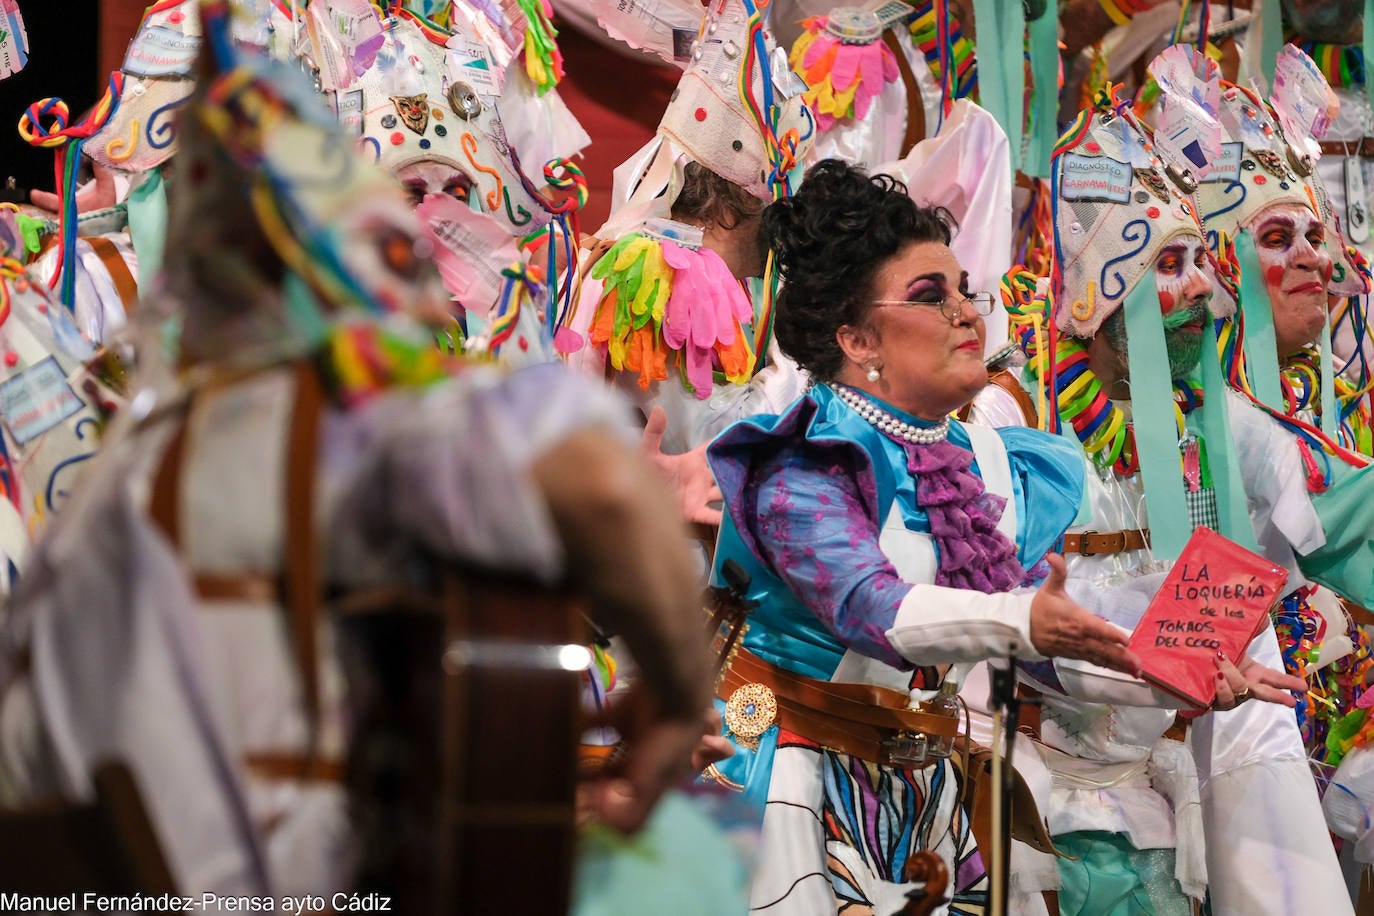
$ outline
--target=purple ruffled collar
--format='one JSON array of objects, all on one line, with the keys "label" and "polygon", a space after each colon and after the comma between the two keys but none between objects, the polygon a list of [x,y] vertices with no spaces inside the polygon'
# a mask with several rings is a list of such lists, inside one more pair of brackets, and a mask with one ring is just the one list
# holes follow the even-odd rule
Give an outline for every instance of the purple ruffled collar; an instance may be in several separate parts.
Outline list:
[{"label": "purple ruffled collar", "polygon": [[[915,479],[917,505],[926,513],[940,559],[934,584],[996,594],[1020,587],[1030,578],[1018,558],[1016,544],[996,528],[1005,508],[1006,498],[987,492],[983,479],[971,471],[974,454],[946,439],[932,444],[914,444],[878,430],[900,446],[907,455],[907,468]],[[897,418],[916,425],[933,425],[895,409],[879,399],[864,395]]]}]

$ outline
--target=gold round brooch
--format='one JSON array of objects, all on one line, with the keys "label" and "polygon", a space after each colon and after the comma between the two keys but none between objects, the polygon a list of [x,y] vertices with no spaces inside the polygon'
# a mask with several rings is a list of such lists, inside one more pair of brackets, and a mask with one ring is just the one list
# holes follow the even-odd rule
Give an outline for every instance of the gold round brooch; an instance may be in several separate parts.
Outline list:
[{"label": "gold round brooch", "polygon": [[723,718],[726,726],[742,745],[751,748],[757,748],[759,738],[775,723],[777,715],[777,701],[775,695],[766,685],[751,682],[740,687],[733,692],[726,702]]}]

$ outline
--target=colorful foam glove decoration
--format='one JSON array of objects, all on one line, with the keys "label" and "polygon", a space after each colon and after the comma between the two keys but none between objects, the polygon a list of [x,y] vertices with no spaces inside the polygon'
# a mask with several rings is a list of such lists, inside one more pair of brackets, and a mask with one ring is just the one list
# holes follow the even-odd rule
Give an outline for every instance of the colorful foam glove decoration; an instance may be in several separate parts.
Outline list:
[{"label": "colorful foam glove decoration", "polygon": [[789,56],[789,64],[802,76],[809,88],[802,98],[815,111],[819,130],[827,130],[839,119],[865,117],[874,99],[882,90],[885,83],[895,82],[899,77],[898,65],[892,51],[880,39],[865,44],[847,43],[826,31],[826,16],[804,19],[805,30],[795,43]]},{"label": "colorful foam glove decoration", "polygon": [[616,370],[638,372],[638,385],[646,391],[654,381],[666,380],[668,353],[676,351],[684,385],[701,400],[710,396],[714,371],[719,369],[728,381],[739,385],[749,381],[755,358],[741,326],[752,319],[752,308],[746,295],[721,258],[709,249],[696,250],[633,233],[620,239],[592,269],[592,276],[604,281],[604,292],[598,304],[591,328],[591,342],[604,351]]},{"label": "colorful foam glove decoration", "polygon": [[551,21],[553,12],[547,0],[516,0],[527,20],[524,39],[524,60],[527,74],[541,96],[555,87],[564,75],[562,55],[556,43],[558,33]]}]

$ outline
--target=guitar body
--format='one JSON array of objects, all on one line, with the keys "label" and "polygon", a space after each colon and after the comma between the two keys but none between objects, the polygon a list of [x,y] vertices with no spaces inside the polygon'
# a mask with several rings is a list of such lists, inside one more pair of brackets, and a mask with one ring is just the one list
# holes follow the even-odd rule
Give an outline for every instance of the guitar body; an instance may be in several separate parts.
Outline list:
[{"label": "guitar body", "polygon": [[420,915],[494,912],[562,914],[569,908],[576,839],[575,802],[582,668],[563,666],[586,642],[582,605],[561,592],[538,588],[524,581],[449,569],[436,598],[393,598],[389,604],[346,612],[341,622],[356,726],[348,767],[350,797],[361,843],[359,889],[393,897],[393,911]]}]

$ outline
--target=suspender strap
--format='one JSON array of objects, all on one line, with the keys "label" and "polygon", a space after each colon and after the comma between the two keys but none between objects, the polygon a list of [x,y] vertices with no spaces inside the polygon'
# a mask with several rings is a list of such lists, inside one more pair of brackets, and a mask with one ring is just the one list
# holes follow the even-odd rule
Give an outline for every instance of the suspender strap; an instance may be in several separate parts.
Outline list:
[{"label": "suspender strap", "polygon": [[[321,710],[318,655],[319,604],[321,595],[320,558],[314,523],[315,499],[315,471],[317,466],[319,422],[324,398],[318,374],[309,362],[297,363],[295,373],[296,386],[285,462],[285,491],[284,564],[280,586],[272,597],[280,601],[287,613],[289,630],[311,734],[312,757],[318,733]],[[182,546],[180,483],[184,467],[186,430],[193,398],[180,419],[155,475],[149,509],[150,515],[179,552]],[[266,577],[249,574],[242,578],[254,588],[231,588],[225,576],[198,576],[194,581],[199,598],[265,597],[258,583]]]},{"label": "suspender strap", "polygon": [[101,235],[82,238],[99,258],[106,269],[127,315],[132,313],[138,300],[138,290],[136,281],[126,262],[113,242]]},{"label": "suspender strap", "polygon": [[302,362],[296,368],[296,389],[286,461],[286,493],[284,603],[288,612],[293,644],[304,687],[306,710],[314,732],[320,720],[318,656],[319,603],[321,595],[320,554],[315,525],[315,476],[318,465],[319,425],[323,402],[323,392],[318,374],[310,363]]},{"label": "suspender strap", "polygon": [[918,141],[924,138],[926,130],[923,96],[908,59],[902,48],[896,34],[889,28],[883,35],[883,39],[894,55],[907,96],[907,118],[906,129],[901,148],[898,153],[899,158],[907,155]]}]

